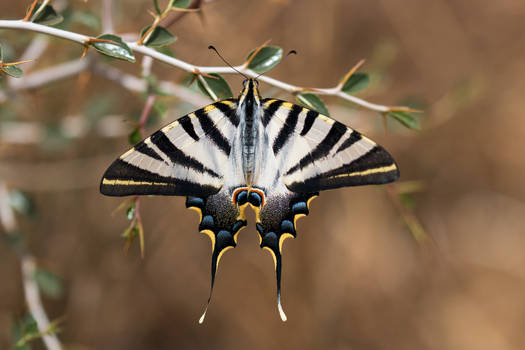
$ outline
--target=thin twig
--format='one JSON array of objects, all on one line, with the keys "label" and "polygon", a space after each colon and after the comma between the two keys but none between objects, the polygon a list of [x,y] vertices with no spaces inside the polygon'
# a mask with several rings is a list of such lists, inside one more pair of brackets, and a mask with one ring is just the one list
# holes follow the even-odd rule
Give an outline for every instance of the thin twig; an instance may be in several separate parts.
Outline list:
[{"label": "thin twig", "polygon": [[[55,334],[48,334],[51,324],[43,306],[38,286],[35,280],[36,267],[35,258],[26,251],[19,253],[22,275],[22,280],[25,300],[30,313],[35,320],[39,331],[42,335],[43,342],[48,350],[62,350],[60,342]],[[12,208],[8,205],[8,190],[6,184],[0,180],[0,222],[7,234],[13,234],[18,228]]]},{"label": "thin twig", "polygon": [[156,95],[152,93],[148,95],[148,96],[139,121],[138,128],[141,134],[142,138],[146,137],[145,129],[145,125],[151,113],[152,108],[154,103],[156,99]]},{"label": "thin twig", "polygon": [[[171,26],[177,22],[190,12],[178,11],[174,12],[170,12],[172,13],[162,21],[161,24],[166,28],[170,27]],[[193,0],[189,6],[188,5],[188,9],[200,9],[202,4],[202,0]]]},{"label": "thin twig", "polygon": [[[338,86],[331,88],[306,88],[286,83],[271,77],[265,75],[258,78],[261,81],[291,93],[298,93],[306,91],[315,91],[315,93],[322,95],[331,95],[336,96],[368,109],[379,112],[387,112],[394,109],[399,110],[399,107],[392,107],[371,103],[362,99],[343,92]],[[204,73],[213,73],[236,74],[229,66],[196,66],[176,58],[165,55],[153,49],[135,42],[126,42],[132,51],[151,57],[159,61],[192,73],[198,71]],[[75,42],[84,45],[93,39],[88,36],[55,28],[30,22],[26,22],[19,20],[0,20],[0,28],[9,29],[16,29],[33,31],[57,37]],[[234,67],[249,77],[257,77],[257,73],[247,68],[242,65]]]},{"label": "thin twig", "polygon": [[[128,90],[136,92],[144,92],[147,86],[147,82],[143,79],[137,77],[133,75],[123,72],[117,68],[101,63],[95,63],[92,68],[94,73],[116,82]],[[210,99],[203,95],[195,92],[181,85],[176,84],[170,81],[161,81],[156,84],[162,92],[176,97],[195,106],[203,106],[210,103]]]},{"label": "thin twig", "polygon": [[35,88],[43,85],[75,75],[86,69],[89,64],[89,60],[83,60],[78,59],[56,65],[51,67],[36,71],[17,79],[10,79],[8,84],[9,88],[14,90],[29,89]]},{"label": "thin twig", "polygon": [[[88,59],[76,59],[26,74],[21,78],[13,78],[8,80],[8,91],[4,92],[0,92],[0,103],[6,102],[10,91],[17,91],[37,88],[59,80],[73,76],[82,72],[88,69],[100,76],[116,82],[125,88],[133,92],[144,92],[147,86],[146,81],[131,74],[125,73],[115,67],[99,62]],[[163,93],[177,97],[195,106],[202,106],[210,103],[210,99],[203,95],[192,91],[181,85],[176,84],[170,81],[160,81],[156,84]]]},{"label": "thin twig", "polygon": [[426,232],[416,215],[405,206],[401,201],[399,197],[399,192],[395,184],[389,184],[385,186],[386,192],[388,196],[395,208],[396,208],[403,219],[407,227],[416,241],[421,244],[434,243],[432,239]]}]

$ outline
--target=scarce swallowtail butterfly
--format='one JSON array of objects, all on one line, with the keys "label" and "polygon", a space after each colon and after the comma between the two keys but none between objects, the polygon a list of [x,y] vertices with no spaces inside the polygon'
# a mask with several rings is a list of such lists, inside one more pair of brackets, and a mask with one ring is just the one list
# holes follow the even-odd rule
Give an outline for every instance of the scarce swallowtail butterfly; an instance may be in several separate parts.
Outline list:
[{"label": "scarce swallowtail butterfly", "polygon": [[197,211],[200,216],[199,230],[210,237],[212,245],[210,298],[199,323],[203,321],[210,301],[219,260],[225,251],[236,246],[238,232],[247,225],[244,210],[250,205],[256,213],[256,228],[259,234],[260,246],[271,253],[275,264],[277,287],[277,305],[282,321],[287,320],[280,301],[283,240],[296,236],[296,219],[309,214],[309,203],[320,191],[347,186],[382,184],[394,181],[399,177],[399,170],[391,155],[376,143],[341,123],[319,113],[289,102],[260,96],[257,79],[247,79],[238,98],[219,101],[184,116],[159,130],[122,155],[105,171],[100,186],[100,193],[110,196],[148,195],[165,195],[186,196],[186,207]]}]

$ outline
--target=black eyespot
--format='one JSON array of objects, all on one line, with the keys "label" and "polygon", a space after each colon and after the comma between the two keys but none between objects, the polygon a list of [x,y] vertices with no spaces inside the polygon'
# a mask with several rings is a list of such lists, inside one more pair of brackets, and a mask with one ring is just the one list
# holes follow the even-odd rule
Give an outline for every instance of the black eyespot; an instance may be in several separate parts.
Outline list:
[{"label": "black eyespot", "polygon": [[243,87],[246,87],[246,85],[249,80],[250,79],[245,79],[243,82]]}]

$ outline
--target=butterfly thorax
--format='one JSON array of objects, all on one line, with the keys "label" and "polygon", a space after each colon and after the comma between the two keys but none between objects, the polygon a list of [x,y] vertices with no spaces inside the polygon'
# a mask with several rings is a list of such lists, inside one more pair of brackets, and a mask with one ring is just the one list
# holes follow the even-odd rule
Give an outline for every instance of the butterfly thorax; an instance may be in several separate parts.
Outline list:
[{"label": "butterfly thorax", "polygon": [[253,79],[249,79],[244,82],[244,88],[239,97],[239,101],[237,109],[237,113],[240,121],[240,129],[242,169],[243,173],[247,185],[251,185],[256,170],[258,149],[258,141],[261,133],[260,126],[260,115],[261,107],[260,96],[257,87],[257,82]]}]

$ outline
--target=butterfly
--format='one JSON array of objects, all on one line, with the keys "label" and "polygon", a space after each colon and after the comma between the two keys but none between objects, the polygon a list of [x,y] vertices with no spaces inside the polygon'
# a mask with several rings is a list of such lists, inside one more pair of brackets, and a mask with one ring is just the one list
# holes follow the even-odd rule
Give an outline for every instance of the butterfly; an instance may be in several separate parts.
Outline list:
[{"label": "butterfly", "polygon": [[399,177],[399,170],[394,160],[386,150],[358,132],[320,113],[289,102],[271,98],[260,98],[257,79],[245,79],[239,98],[219,101],[192,112],[169,124],[137,144],[111,164],[104,174],[100,186],[100,192],[106,196],[159,195],[186,196],[186,207],[197,211],[200,216],[199,231],[208,235],[212,244],[210,297],[199,322],[203,322],[210,302],[218,264],[224,252],[236,246],[239,231],[247,225],[244,211],[248,205],[255,211],[257,228],[261,247],[270,252],[274,262],[277,287],[277,307],[282,320],[287,319],[281,304],[282,245],[285,239],[296,236],[296,223],[299,218],[308,215],[310,202],[322,191],[347,186],[382,184],[394,181]]}]

